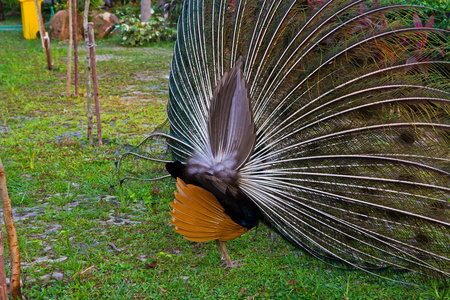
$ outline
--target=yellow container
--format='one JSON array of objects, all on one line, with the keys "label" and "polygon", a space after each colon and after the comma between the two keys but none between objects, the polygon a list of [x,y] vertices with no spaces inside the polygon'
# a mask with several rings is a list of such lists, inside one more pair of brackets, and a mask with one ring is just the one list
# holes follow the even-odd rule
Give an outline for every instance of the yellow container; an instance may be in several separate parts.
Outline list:
[{"label": "yellow container", "polygon": [[[39,32],[39,25],[36,7],[35,0],[19,0],[21,5],[21,12],[22,20],[23,34],[25,39],[33,39],[37,38],[37,32]],[[43,0],[38,0],[39,4],[39,9],[41,9],[41,4]]]}]

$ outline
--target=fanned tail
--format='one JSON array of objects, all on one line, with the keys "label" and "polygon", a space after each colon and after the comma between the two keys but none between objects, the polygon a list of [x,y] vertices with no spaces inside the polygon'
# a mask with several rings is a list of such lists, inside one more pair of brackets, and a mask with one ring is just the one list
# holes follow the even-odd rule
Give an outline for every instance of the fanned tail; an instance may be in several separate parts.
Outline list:
[{"label": "fanned tail", "polygon": [[[391,267],[445,279],[450,276],[450,90],[449,33],[418,23],[421,8],[405,5],[381,7],[375,2],[340,0],[317,1],[270,0],[186,0],[178,26],[178,34],[171,71],[168,116],[170,123],[170,144],[177,160],[185,164],[193,156],[211,159],[211,141],[218,145],[227,145],[228,149],[241,149],[239,163],[232,165],[238,175],[236,183],[222,188],[226,197],[237,194],[239,199],[250,199],[272,226],[291,242],[315,256],[333,258],[356,268],[368,270]],[[250,113],[256,140],[249,139],[247,146],[241,139],[234,146],[224,132],[210,137],[213,132],[210,121],[217,86],[221,86],[229,71],[241,63],[246,96],[249,100]]]}]

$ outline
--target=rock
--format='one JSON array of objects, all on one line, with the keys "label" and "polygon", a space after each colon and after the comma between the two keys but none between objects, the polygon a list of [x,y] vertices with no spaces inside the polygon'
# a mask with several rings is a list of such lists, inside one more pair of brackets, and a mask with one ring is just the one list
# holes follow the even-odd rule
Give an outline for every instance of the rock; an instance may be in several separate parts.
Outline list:
[{"label": "rock", "polygon": [[[61,41],[68,40],[69,34],[69,20],[67,10],[61,10],[56,13],[50,21],[50,39],[57,39]],[[77,40],[80,41],[84,38],[83,33],[83,17],[77,13],[77,25],[78,33]]]},{"label": "rock", "polygon": [[54,272],[52,275],[52,278],[56,280],[61,280],[65,277],[64,276],[63,274],[58,272]]},{"label": "rock", "polygon": [[51,278],[51,275],[49,274],[45,274],[47,275],[40,276],[39,279],[41,284],[45,284],[49,282]]},{"label": "rock", "polygon": [[[42,257],[35,258],[33,262],[29,263],[25,263],[25,262],[21,264],[22,268],[28,268],[36,264],[46,263],[47,264],[63,262],[63,261],[67,260],[68,257],[64,256],[59,257],[61,258],[56,259],[52,259],[46,256]],[[55,239],[54,241],[56,241]]]},{"label": "rock", "polygon": [[92,20],[94,24],[95,36],[97,38],[102,38],[106,36],[111,33],[111,31],[115,28],[114,24],[118,23],[120,20],[118,17],[108,12],[104,12],[104,13],[97,14]]},{"label": "rock", "polygon": [[137,259],[143,262],[147,261],[147,255],[142,255],[137,258]]}]

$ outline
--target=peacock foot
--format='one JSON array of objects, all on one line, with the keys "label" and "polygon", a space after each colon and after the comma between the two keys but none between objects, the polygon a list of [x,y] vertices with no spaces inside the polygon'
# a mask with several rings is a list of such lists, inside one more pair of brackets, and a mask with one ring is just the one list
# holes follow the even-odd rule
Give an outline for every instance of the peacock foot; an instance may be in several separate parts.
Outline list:
[{"label": "peacock foot", "polygon": [[225,242],[219,240],[215,240],[216,242],[216,244],[221,255],[221,259],[222,265],[224,265],[228,267],[229,268],[236,268],[244,264],[240,264],[239,261],[232,261],[226,247]]}]

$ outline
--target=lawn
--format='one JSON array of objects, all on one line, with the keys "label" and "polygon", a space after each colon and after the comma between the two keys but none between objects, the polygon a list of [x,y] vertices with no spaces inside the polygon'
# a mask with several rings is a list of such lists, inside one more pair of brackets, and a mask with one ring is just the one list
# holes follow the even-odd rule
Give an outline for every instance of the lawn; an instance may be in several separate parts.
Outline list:
[{"label": "lawn", "polygon": [[192,243],[176,234],[168,222],[171,201],[175,186],[171,179],[154,183],[128,182],[120,187],[115,165],[121,155],[134,147],[166,119],[166,105],[168,98],[168,80],[173,44],[163,44],[142,48],[119,47],[116,39],[97,41],[99,88],[104,146],[89,146],[86,135],[87,127],[84,80],[85,76],[84,49],[80,44],[80,97],[66,95],[67,43],[51,42],[55,71],[46,70],[45,55],[38,40],[24,40],[20,32],[0,32],[0,157],[4,164],[18,232],[22,263],[23,294],[29,299],[347,299],[435,299],[440,292],[432,285],[413,286],[383,279],[358,271],[346,271],[310,257],[290,245],[264,225],[226,244],[233,259],[239,261],[241,266],[231,269],[222,266],[214,243]]}]

